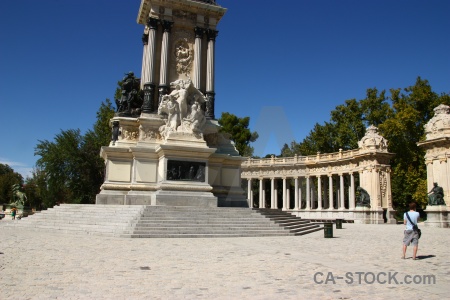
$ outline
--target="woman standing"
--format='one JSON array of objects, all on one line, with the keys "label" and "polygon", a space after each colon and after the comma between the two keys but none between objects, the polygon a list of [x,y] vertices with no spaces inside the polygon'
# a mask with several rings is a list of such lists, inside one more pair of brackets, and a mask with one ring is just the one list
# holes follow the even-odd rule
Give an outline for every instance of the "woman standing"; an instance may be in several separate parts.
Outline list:
[{"label": "woman standing", "polygon": [[[404,231],[403,248],[403,252],[402,259],[405,259],[406,250],[408,245],[412,244],[413,248],[413,260],[416,260],[416,258],[418,247],[418,243],[419,237],[418,232],[413,230],[413,225],[417,225],[419,218],[420,214],[416,210],[416,203],[409,203],[409,212],[404,212],[404,223],[406,226],[406,230]],[[412,223],[408,220],[410,219]],[[409,215],[409,219],[408,218]]]}]

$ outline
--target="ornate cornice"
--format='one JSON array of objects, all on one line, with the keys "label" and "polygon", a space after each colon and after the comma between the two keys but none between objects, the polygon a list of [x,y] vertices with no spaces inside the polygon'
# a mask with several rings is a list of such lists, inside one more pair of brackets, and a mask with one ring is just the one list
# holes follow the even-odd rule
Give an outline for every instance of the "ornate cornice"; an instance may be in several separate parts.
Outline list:
[{"label": "ornate cornice", "polygon": [[217,24],[226,12],[228,10],[220,6],[215,3],[211,3],[211,1],[207,1],[181,0],[141,0],[141,2],[137,18],[137,23],[146,25],[146,20],[152,11],[152,7],[168,7],[172,8],[172,10],[176,9],[183,10],[197,14],[214,17]]}]

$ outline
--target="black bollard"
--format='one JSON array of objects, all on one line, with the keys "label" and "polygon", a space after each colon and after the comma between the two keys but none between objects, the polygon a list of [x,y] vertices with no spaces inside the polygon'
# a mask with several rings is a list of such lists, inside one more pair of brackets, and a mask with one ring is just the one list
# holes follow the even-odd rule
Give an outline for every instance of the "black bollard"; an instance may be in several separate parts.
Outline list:
[{"label": "black bollard", "polygon": [[333,238],[333,223],[324,223],[324,238]]},{"label": "black bollard", "polygon": [[342,227],[343,219],[336,219],[336,229],[342,229]]}]

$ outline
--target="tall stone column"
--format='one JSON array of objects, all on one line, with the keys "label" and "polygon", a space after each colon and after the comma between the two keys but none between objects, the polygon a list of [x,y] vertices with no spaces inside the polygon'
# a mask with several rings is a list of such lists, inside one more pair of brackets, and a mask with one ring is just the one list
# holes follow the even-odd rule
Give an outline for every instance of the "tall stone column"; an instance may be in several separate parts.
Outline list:
[{"label": "tall stone column", "polygon": [[155,88],[154,77],[155,55],[155,45],[156,33],[158,25],[158,19],[152,18],[148,18],[147,25],[149,29],[148,38],[146,67],[147,73],[147,80],[144,84],[144,100],[142,108],[142,113],[150,113],[154,112],[157,108],[154,104]]},{"label": "tall stone column", "polygon": [[278,186],[277,182],[278,182],[275,178],[274,191],[274,198],[275,204],[274,208],[277,209],[278,209]]},{"label": "tall stone column", "polygon": [[206,86],[206,111],[205,115],[207,119],[215,119],[214,109],[215,95],[214,80],[215,80],[214,76],[215,58],[215,38],[217,37],[218,31],[212,30],[211,29],[207,31],[208,45],[207,51]]},{"label": "tall stone column", "polygon": [[259,179],[259,208],[265,208],[265,206],[263,196],[263,179],[261,179],[263,178]]},{"label": "tall stone column", "polygon": [[334,199],[333,182],[333,178],[332,174],[330,174],[328,175],[329,179],[329,208],[327,209],[331,210],[334,209]]},{"label": "tall stone column", "polygon": [[202,41],[205,30],[205,29],[198,27],[194,27],[195,35],[194,56],[194,72],[193,83],[194,87],[198,89],[199,91],[201,88],[201,61]]},{"label": "tall stone column", "polygon": [[350,185],[349,202],[349,209],[355,209],[355,185],[354,176],[352,172],[350,174]]},{"label": "tall stone column", "polygon": [[169,46],[169,37],[171,29],[173,25],[173,22],[165,20],[161,22],[163,29],[162,43],[161,52],[160,71],[159,86],[159,94],[158,99],[159,99],[158,103],[160,103],[164,95],[168,94],[169,90],[169,83],[167,82],[168,72],[168,68]]},{"label": "tall stone column", "polygon": [[318,182],[318,205],[317,210],[322,210],[322,191],[321,176],[319,176],[321,175],[317,176]]},{"label": "tall stone column", "polygon": [[271,178],[271,207],[272,209],[276,208],[275,195],[275,181],[274,183],[275,179],[273,178]]},{"label": "tall stone column", "polygon": [[392,199],[391,184],[391,180],[390,175],[391,171],[390,168],[388,168],[385,173],[386,175],[386,193],[387,203],[388,209],[392,210],[393,206],[392,205]]},{"label": "tall stone column", "polygon": [[249,204],[250,208],[253,208],[253,203],[252,186],[252,179],[248,179],[248,190],[247,195],[249,196],[247,196],[249,200]]},{"label": "tall stone column", "polygon": [[374,186],[373,190],[375,191],[375,195],[377,203],[377,208],[381,209],[382,205],[381,204],[381,199],[380,180],[380,171],[382,170],[376,169],[373,171],[374,177]]},{"label": "tall stone column", "polygon": [[345,194],[344,183],[344,179],[343,174],[339,174],[340,180],[340,205],[339,209],[343,210],[344,208],[345,210]]},{"label": "tall stone column", "polygon": [[283,177],[283,210],[287,210],[287,198],[286,183],[286,179],[287,178]]},{"label": "tall stone column", "polygon": [[302,180],[304,179],[300,178],[298,180],[298,185],[299,185],[298,189],[299,197],[299,209],[301,209],[303,200],[302,197]]},{"label": "tall stone column", "polygon": [[148,55],[148,49],[147,51],[148,45],[148,40],[149,36],[148,32],[148,28],[146,27],[142,36],[143,48],[142,68],[141,73],[141,79],[140,86],[141,90],[144,90],[144,83],[148,81],[148,70],[147,68],[148,64],[147,59],[148,61],[147,53]]},{"label": "tall stone column", "polygon": [[309,210],[311,209],[311,203],[310,186],[310,177],[308,176],[306,176],[306,208],[304,209]]},{"label": "tall stone column", "polygon": [[433,188],[433,184],[435,181],[433,174],[433,161],[431,160],[426,160],[425,163],[426,163],[427,175],[427,192],[431,190]]},{"label": "tall stone column", "polygon": [[294,206],[294,210],[298,210],[299,208],[299,186],[298,177],[295,177],[295,184],[294,182],[295,189],[295,193]]}]

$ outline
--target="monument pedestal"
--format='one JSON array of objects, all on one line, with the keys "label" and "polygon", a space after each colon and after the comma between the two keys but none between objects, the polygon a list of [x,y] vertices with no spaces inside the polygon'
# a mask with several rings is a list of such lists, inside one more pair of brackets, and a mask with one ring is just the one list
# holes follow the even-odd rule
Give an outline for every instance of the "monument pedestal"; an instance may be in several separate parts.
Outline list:
[{"label": "monument pedestal", "polygon": [[381,208],[370,208],[362,206],[357,206],[353,211],[354,221],[355,223],[366,224],[380,224],[384,223],[383,214],[383,209]]},{"label": "monument pedestal", "polygon": [[145,205],[196,206],[214,207],[223,206],[248,207],[248,202],[241,187],[240,172],[240,166],[244,158],[240,157],[233,144],[225,134],[219,133],[219,127],[217,121],[207,119],[203,133],[191,133],[178,130],[167,132],[163,135],[160,129],[164,124],[164,120],[160,116],[152,114],[143,114],[138,118],[128,118],[117,116],[113,118],[112,122],[118,122],[120,129],[120,134],[117,140],[108,147],[102,147],[101,154],[106,164],[106,178],[96,199],[96,204]]},{"label": "monument pedestal", "polygon": [[435,227],[446,228],[450,227],[448,216],[449,211],[446,205],[441,205],[433,206],[427,205],[425,212],[427,213],[427,219],[424,223],[424,226],[429,227]]}]

